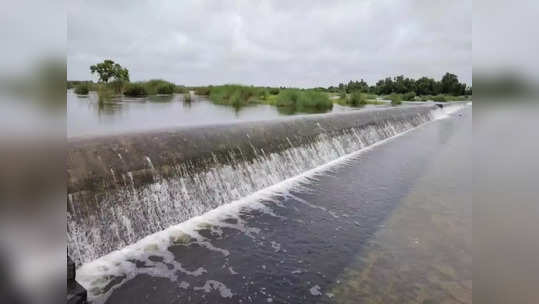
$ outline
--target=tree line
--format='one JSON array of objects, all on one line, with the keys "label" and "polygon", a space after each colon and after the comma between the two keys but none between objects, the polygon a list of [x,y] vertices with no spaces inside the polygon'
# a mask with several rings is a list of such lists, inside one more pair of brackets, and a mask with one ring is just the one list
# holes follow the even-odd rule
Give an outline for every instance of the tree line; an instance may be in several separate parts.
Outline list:
[{"label": "tree line", "polygon": [[350,81],[346,84],[341,82],[338,86],[330,86],[326,91],[333,92],[342,92],[351,93],[356,91],[373,94],[386,95],[395,93],[399,94],[414,93],[417,95],[435,95],[444,94],[456,96],[467,95],[472,95],[472,87],[468,86],[464,83],[459,82],[458,77],[450,73],[446,73],[440,81],[427,77],[422,77],[418,79],[409,78],[402,75],[394,77],[389,77],[377,81],[375,85],[370,86],[362,79],[359,81]]}]

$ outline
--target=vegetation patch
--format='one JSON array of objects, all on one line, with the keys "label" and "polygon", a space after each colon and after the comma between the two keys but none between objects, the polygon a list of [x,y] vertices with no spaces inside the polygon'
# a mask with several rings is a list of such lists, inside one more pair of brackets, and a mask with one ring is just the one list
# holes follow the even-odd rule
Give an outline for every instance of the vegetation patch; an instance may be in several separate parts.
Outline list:
[{"label": "vegetation patch", "polygon": [[398,105],[402,104],[402,96],[399,94],[392,94],[387,97],[390,101],[391,99],[391,105]]},{"label": "vegetation patch", "polygon": [[224,85],[220,86],[215,86],[210,89],[209,97],[214,103],[221,104],[236,106],[236,107],[245,105],[256,102],[257,99],[262,97],[262,91],[259,89],[254,87],[238,85]]},{"label": "vegetation patch", "polygon": [[75,88],[74,92],[79,95],[88,95],[89,91],[89,87],[87,83],[82,83],[78,85]]},{"label": "vegetation patch", "polygon": [[138,82],[136,83],[128,83],[125,88],[123,93],[125,96],[132,97],[144,97],[148,95],[149,95],[146,86],[143,84]]},{"label": "vegetation patch", "polygon": [[281,89],[278,96],[277,94],[276,105],[282,107],[294,108],[298,111],[321,110],[328,110],[333,107],[333,103],[325,93],[312,90],[288,89]]}]

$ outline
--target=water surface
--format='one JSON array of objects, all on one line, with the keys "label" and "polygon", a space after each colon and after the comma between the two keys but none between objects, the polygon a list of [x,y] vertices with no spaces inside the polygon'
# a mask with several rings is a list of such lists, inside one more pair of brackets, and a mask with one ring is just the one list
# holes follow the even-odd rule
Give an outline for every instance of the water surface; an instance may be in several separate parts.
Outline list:
[{"label": "water surface", "polygon": [[[264,104],[252,105],[239,108],[223,105],[216,105],[203,96],[194,96],[192,102],[184,102],[183,95],[159,96],[152,96],[145,98],[120,98],[100,103],[94,91],[87,96],[82,96],[75,94],[72,89],[67,91],[67,137],[113,134],[124,133],[172,127],[194,125],[202,125],[228,123],[236,121],[249,121],[273,119],[284,116],[306,114],[287,108],[281,108]],[[358,110],[358,108],[345,107],[335,104],[332,110],[325,113]]]},{"label": "water surface", "polygon": [[[471,154],[471,108],[427,124],[357,155],[285,192],[252,204],[235,215],[223,219],[219,222],[201,220],[187,235],[175,229],[146,240],[134,256],[124,252],[79,270],[77,277],[90,290],[95,302],[120,303],[421,303],[471,303],[472,282],[471,271]],[[173,245],[164,250],[158,249],[162,237],[173,240]]]}]

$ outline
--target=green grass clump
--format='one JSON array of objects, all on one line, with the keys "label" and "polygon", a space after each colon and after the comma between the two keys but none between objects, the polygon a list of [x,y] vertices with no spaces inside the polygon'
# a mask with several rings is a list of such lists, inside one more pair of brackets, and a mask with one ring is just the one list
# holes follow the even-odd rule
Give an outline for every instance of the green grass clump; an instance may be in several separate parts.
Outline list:
[{"label": "green grass clump", "polygon": [[147,81],[139,83],[144,87],[147,95],[165,94],[169,95],[174,93],[174,90],[176,86],[172,83],[164,80],[158,79],[154,79]]},{"label": "green grass clump", "polygon": [[402,99],[406,101],[411,101],[415,100],[416,94],[416,93],[412,91],[413,92],[409,92],[404,94],[403,95]]},{"label": "green grass clump", "polygon": [[76,86],[74,92],[79,95],[88,95],[89,91],[89,87],[87,83],[80,83],[80,84]]},{"label": "green grass clump", "polygon": [[351,106],[361,106],[367,104],[367,97],[363,94],[358,91],[353,91],[347,101],[347,104]]},{"label": "green grass clump", "polygon": [[195,87],[194,90],[196,95],[204,96],[208,96],[210,93],[211,87]]},{"label": "green grass clump", "polygon": [[278,95],[280,91],[280,89],[278,88],[269,88],[269,94],[274,95]]},{"label": "green grass clump", "polygon": [[176,86],[174,84],[170,83],[165,83],[167,84],[161,84],[156,88],[157,94],[168,95],[172,95],[174,92]]},{"label": "green grass clump", "polygon": [[110,85],[104,84],[99,84],[96,86],[96,90],[99,100],[99,102],[104,102],[102,101],[108,100],[116,96],[117,96],[117,94],[115,90]]},{"label": "green grass clump", "polygon": [[294,108],[299,111],[320,110],[327,110],[333,108],[333,104],[326,93],[310,90],[288,89],[282,89],[277,97],[276,105],[282,107],[287,107]]},{"label": "green grass clump", "polygon": [[210,89],[209,97],[214,103],[221,104],[236,106],[243,106],[256,101],[259,98],[265,98],[264,92],[266,91],[253,87],[238,85],[223,85],[221,86],[215,86]]},{"label": "green grass clump", "polygon": [[446,96],[442,95],[435,95],[437,96],[433,96],[432,99],[433,101],[440,102],[445,102],[447,101]]},{"label": "green grass clump", "polygon": [[186,86],[176,85],[174,88],[174,93],[182,94],[189,93],[189,92],[188,88],[184,87]]},{"label": "green grass clump", "polygon": [[402,104],[402,96],[399,94],[392,94],[387,97],[390,101],[391,99],[391,105],[398,105]]},{"label": "green grass clump", "polygon": [[149,95],[145,85],[142,83],[137,83],[139,82],[135,83],[130,83],[126,85],[123,92],[125,96],[132,97],[143,97]]},{"label": "green grass clump", "polygon": [[185,92],[183,96],[184,96],[184,101],[187,102],[191,102],[192,100],[191,94],[189,92]]}]

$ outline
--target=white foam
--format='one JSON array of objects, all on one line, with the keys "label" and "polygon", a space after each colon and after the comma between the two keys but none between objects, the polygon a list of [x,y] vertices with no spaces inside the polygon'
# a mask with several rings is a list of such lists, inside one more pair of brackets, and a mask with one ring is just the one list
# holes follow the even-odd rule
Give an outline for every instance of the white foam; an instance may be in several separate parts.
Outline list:
[{"label": "white foam", "polygon": [[194,290],[202,290],[206,293],[210,293],[213,290],[218,290],[222,298],[229,298],[233,296],[233,295],[232,291],[228,288],[227,289],[226,285],[218,281],[212,280],[207,280],[203,286],[199,287],[194,287]]},{"label": "white foam", "polygon": [[320,286],[318,285],[314,285],[310,290],[311,295],[315,296],[319,296],[323,294],[321,292],[320,290]]},{"label": "white foam", "polygon": [[[196,243],[209,249],[219,252],[225,257],[231,254],[226,250],[213,246],[210,241],[200,235],[199,230],[215,226],[226,227],[239,230],[252,237],[260,231],[248,227],[240,217],[241,212],[249,210],[257,210],[275,216],[272,210],[264,202],[278,202],[275,198],[279,196],[290,197],[313,208],[321,209],[336,217],[335,212],[329,212],[326,208],[312,204],[291,194],[292,191],[308,191],[305,186],[320,176],[334,171],[339,167],[347,165],[363,153],[416,129],[428,125],[430,121],[402,132],[391,137],[379,141],[353,153],[345,155],[294,177],[290,178],[235,201],[220,206],[199,216],[194,217],[186,221],[145,237],[139,241],[94,260],[83,265],[77,270],[77,281],[89,291],[88,298],[95,303],[105,302],[109,295],[126,281],[141,273],[145,273],[153,276],[167,278],[173,281],[177,280],[176,271],[195,277],[207,272],[201,265],[196,269],[192,270],[185,269],[174,257],[168,248],[174,245],[176,240],[188,237],[190,243]],[[210,280],[203,287],[193,287],[197,290],[218,289],[226,295],[232,292],[219,282]],[[116,277],[126,277],[123,282],[115,286],[105,293],[100,290],[110,283]],[[147,267],[138,268],[130,260],[144,261]],[[151,256],[162,258],[162,262],[156,262],[149,260]],[[234,219],[238,222],[232,225],[224,220]],[[172,269],[166,266],[172,264]]]}]

